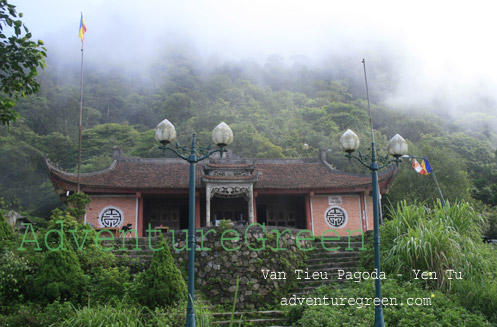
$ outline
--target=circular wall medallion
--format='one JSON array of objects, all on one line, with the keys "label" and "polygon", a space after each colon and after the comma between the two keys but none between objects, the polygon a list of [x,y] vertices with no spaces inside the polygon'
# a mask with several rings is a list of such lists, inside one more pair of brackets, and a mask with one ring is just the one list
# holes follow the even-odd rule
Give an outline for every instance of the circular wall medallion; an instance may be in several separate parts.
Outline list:
[{"label": "circular wall medallion", "polygon": [[345,210],[339,207],[333,206],[327,209],[324,216],[325,220],[330,227],[336,228],[340,228],[345,226],[347,221],[347,214]]},{"label": "circular wall medallion", "polygon": [[99,215],[98,221],[101,226],[104,227],[114,228],[119,226],[122,225],[122,224],[124,220],[124,216],[120,208],[114,207],[107,207],[103,209],[102,210]]}]

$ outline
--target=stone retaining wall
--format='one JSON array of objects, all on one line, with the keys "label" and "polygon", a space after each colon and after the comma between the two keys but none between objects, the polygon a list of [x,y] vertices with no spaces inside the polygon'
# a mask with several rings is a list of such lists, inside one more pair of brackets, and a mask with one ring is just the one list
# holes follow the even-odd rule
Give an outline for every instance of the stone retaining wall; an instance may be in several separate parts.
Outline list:
[{"label": "stone retaining wall", "polygon": [[[229,305],[233,303],[236,287],[237,277],[239,281],[237,310],[250,309],[260,309],[267,305],[272,303],[297,284],[293,272],[297,268],[302,267],[305,262],[305,251],[300,250],[310,247],[309,242],[301,240],[297,247],[296,236],[300,230],[277,227],[265,227],[265,234],[260,226],[226,226],[212,227],[202,229],[205,237],[202,245],[202,238],[197,231],[197,248],[203,245],[203,250],[196,252],[196,288],[214,304]],[[175,251],[174,247],[179,250],[185,246],[186,232],[175,232],[175,243],[172,252],[175,261],[186,273],[187,261],[187,250]],[[271,280],[263,277],[262,269],[277,272],[287,272],[286,279]],[[170,241],[173,234],[167,233],[167,237]]]},{"label": "stone retaining wall", "polygon": [[[264,233],[260,226],[234,226],[225,224],[225,226],[197,229],[196,238],[197,249],[195,261],[196,271],[196,290],[201,292],[212,304],[233,305],[237,279],[239,277],[239,284],[237,310],[252,309],[260,309],[272,304],[296,285],[294,270],[303,266],[305,262],[306,252],[301,250],[308,248],[311,242],[303,240],[296,244],[296,235],[301,230],[278,227],[267,226]],[[186,248],[187,240],[185,231],[175,231],[165,234],[166,238],[171,246],[171,251],[176,264],[181,268],[186,281],[188,254]],[[286,273],[286,279],[273,280],[264,278],[262,270]],[[174,244],[171,243],[174,236]]]}]

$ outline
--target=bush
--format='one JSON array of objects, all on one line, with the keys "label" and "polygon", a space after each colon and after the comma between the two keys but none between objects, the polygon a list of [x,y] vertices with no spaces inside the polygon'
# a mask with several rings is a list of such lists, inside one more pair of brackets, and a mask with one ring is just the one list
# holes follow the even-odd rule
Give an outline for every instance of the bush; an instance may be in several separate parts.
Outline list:
[{"label": "bush", "polygon": [[[482,242],[481,233],[484,222],[483,217],[467,203],[458,203],[444,207],[438,202],[433,209],[420,204],[408,205],[401,203],[391,211],[391,220],[385,222],[381,229],[381,242],[382,270],[388,274],[393,275],[402,274],[404,281],[412,280],[413,276],[412,270],[435,272],[437,279],[429,279],[424,281],[424,287],[442,290],[448,294],[453,294],[453,298],[466,308],[475,313],[482,313],[493,323],[497,323],[497,273],[494,269],[497,265],[497,251]],[[462,279],[446,279],[446,272],[450,269],[462,273]],[[371,248],[366,255],[370,262],[374,252]]]},{"label": "bush", "polygon": [[449,268],[462,273],[468,278],[474,278],[481,269],[481,260],[477,256],[478,248],[482,246],[481,231],[484,222],[482,216],[475,211],[468,203],[457,203],[453,205],[448,204],[443,208],[439,200],[433,209],[423,205],[408,205],[404,202],[400,203],[391,212],[392,219],[384,224],[381,230],[382,244],[388,244],[392,247],[382,247],[383,269],[388,272],[401,273],[407,279],[412,278],[412,270],[435,272],[438,279],[432,280],[430,285],[439,289],[450,290],[451,284],[445,277],[445,273]]},{"label": "bush", "polygon": [[0,326],[31,327],[46,327],[56,323],[69,317],[74,313],[73,308],[69,302],[63,303],[56,301],[54,303],[50,304],[43,308],[38,305],[30,303],[21,305],[18,307],[13,307],[10,315],[0,316]]},{"label": "bush", "polygon": [[169,247],[162,235],[157,247],[162,250],[154,252],[152,261],[149,268],[144,272],[140,273],[137,277],[134,282],[133,290],[134,296],[140,303],[150,308],[154,308],[158,306],[170,306],[186,299],[187,292],[186,285],[180,272],[173,262]]},{"label": "bush", "polygon": [[[421,327],[470,326],[474,327],[491,326],[483,317],[470,312],[442,293],[438,291],[421,290],[418,285],[407,283],[400,284],[392,279],[382,281],[382,298],[397,298],[397,305],[384,306],[384,317],[386,326]],[[336,305],[294,306],[289,309],[288,316],[293,316],[293,322],[303,327],[333,327],[344,326],[367,327],[374,326],[375,308],[371,299],[371,305],[367,306]],[[349,283],[344,286],[335,288],[329,286],[321,287],[317,292],[317,296],[321,297],[326,296],[330,298],[374,298],[374,282],[364,281],[360,283]],[[431,305],[415,306],[417,305],[406,305],[409,298],[431,299]]]},{"label": "bush", "polygon": [[43,259],[39,273],[35,280],[35,288],[40,301],[50,303],[56,300],[65,301],[70,300],[75,303],[80,302],[86,293],[87,277],[83,273],[79,264],[79,260],[70,246],[68,244],[67,251],[55,251],[47,252]]},{"label": "bush", "polygon": [[91,202],[91,198],[87,195],[84,193],[73,193],[75,194],[71,194],[67,199],[68,210],[67,208],[67,210],[70,215],[76,218],[76,220],[81,221],[84,216],[86,212],[86,205],[90,203]]},{"label": "bush", "polygon": [[117,267],[105,268],[100,266],[93,269],[90,286],[90,297],[92,302],[97,303],[115,303],[121,301],[126,298],[130,282],[130,276],[126,268]]},{"label": "bush", "polygon": [[15,253],[11,251],[7,251],[3,252],[0,252],[0,306],[10,306],[18,301],[22,301],[26,290],[29,289],[28,282],[28,277],[31,270],[26,260]]}]

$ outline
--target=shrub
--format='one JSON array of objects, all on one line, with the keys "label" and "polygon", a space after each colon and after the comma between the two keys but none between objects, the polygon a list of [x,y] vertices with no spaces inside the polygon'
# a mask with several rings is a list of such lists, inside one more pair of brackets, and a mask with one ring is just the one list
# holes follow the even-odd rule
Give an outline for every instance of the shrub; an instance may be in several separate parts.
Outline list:
[{"label": "shrub", "polygon": [[[474,327],[491,325],[483,317],[470,312],[439,291],[421,290],[418,285],[407,283],[400,284],[391,278],[382,282],[382,292],[383,298],[397,298],[397,305],[384,306],[384,312],[385,326],[395,326],[412,327],[423,326],[427,327],[434,326],[438,327],[447,326],[470,326]],[[375,308],[372,301],[370,306],[332,305],[298,306],[290,307],[288,315],[293,317],[299,326],[308,327],[333,327],[344,326],[367,327],[374,325]],[[364,282],[358,283],[349,283],[341,287],[333,287],[327,286],[319,288],[316,295],[320,297],[326,296],[330,298],[374,298],[374,282]],[[431,299],[431,305],[415,306],[417,305],[406,305],[409,298]],[[300,319],[296,320],[300,315]]]},{"label": "shrub", "polygon": [[[388,274],[395,275],[401,273],[405,281],[413,279],[412,269],[435,272],[437,279],[429,279],[425,281],[425,287],[442,290],[448,294],[454,294],[453,298],[465,307],[475,313],[483,313],[492,323],[497,323],[497,273],[494,269],[497,265],[497,251],[481,241],[481,233],[484,222],[482,216],[467,203],[458,203],[444,207],[438,202],[433,209],[420,204],[408,205],[402,203],[398,204],[391,212],[391,220],[387,221],[381,228],[381,242],[382,270]],[[446,272],[449,269],[462,273],[462,279],[446,279]],[[373,252],[371,248],[366,255],[371,262]]]},{"label": "shrub", "polygon": [[13,307],[10,315],[0,316],[0,326],[31,327],[46,327],[65,319],[73,315],[73,308],[69,302],[63,303],[57,301],[44,307],[38,306],[40,305],[30,303],[21,305],[18,307]]},{"label": "shrub", "polygon": [[0,306],[9,306],[19,301],[23,300],[23,295],[29,287],[27,282],[30,271],[31,270],[26,260],[15,253],[11,251],[0,252]]},{"label": "shrub", "polygon": [[105,268],[100,266],[93,269],[92,272],[90,288],[90,297],[92,302],[97,303],[115,303],[121,301],[126,297],[130,282],[130,276],[127,269],[120,267]]},{"label": "shrub", "polygon": [[35,287],[42,302],[52,302],[56,300],[64,301],[69,300],[76,302],[80,301],[86,292],[87,277],[83,274],[77,257],[69,245],[66,251],[55,251],[47,252],[43,259],[39,273],[35,280]]},{"label": "shrub", "polygon": [[186,299],[187,292],[185,283],[180,272],[173,262],[169,247],[162,235],[157,247],[162,250],[154,252],[150,266],[146,271],[139,274],[134,282],[134,288],[133,292],[136,299],[142,304],[152,308],[159,306],[166,306],[173,305],[181,301]]},{"label": "shrub", "polygon": [[75,193],[70,195],[67,199],[68,208],[67,210],[70,215],[74,217],[79,221],[81,221],[82,217],[85,215],[86,211],[86,205],[90,203],[91,201],[90,197],[84,193]]},{"label": "shrub", "polygon": [[423,205],[408,205],[404,202],[400,203],[391,212],[392,220],[386,222],[381,229],[382,244],[388,244],[392,246],[382,248],[383,270],[401,274],[406,278],[411,278],[413,269],[435,272],[438,278],[429,285],[440,289],[450,290],[451,285],[445,278],[445,272],[449,269],[462,272],[468,278],[475,278],[475,272],[480,270],[480,260],[475,256],[479,246],[483,245],[481,238],[481,229],[483,225],[483,218],[467,203],[457,203],[453,205],[448,204],[443,208],[439,200],[433,209]]}]

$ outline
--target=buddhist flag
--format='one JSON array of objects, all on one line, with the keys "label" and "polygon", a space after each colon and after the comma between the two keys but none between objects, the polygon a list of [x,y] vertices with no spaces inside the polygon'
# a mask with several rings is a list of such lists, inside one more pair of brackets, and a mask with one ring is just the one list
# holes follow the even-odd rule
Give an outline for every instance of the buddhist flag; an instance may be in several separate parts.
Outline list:
[{"label": "buddhist flag", "polygon": [[81,14],[80,26],[79,31],[79,38],[80,38],[82,43],[84,43],[84,34],[85,34],[87,30],[83,16],[82,12]]},{"label": "buddhist flag", "polygon": [[432,170],[430,165],[426,157],[425,157],[421,164],[420,165],[416,159],[413,159],[412,162],[412,166],[416,172],[422,175],[426,175],[431,173]]},{"label": "buddhist flag", "polygon": [[423,161],[422,161],[421,165],[423,168],[423,172],[424,170],[425,174],[430,174],[432,170],[430,165],[428,161],[426,155]]},{"label": "buddhist flag", "polygon": [[420,165],[416,159],[413,159],[412,162],[412,166],[416,172],[421,174],[421,173],[423,170],[422,166]]}]

